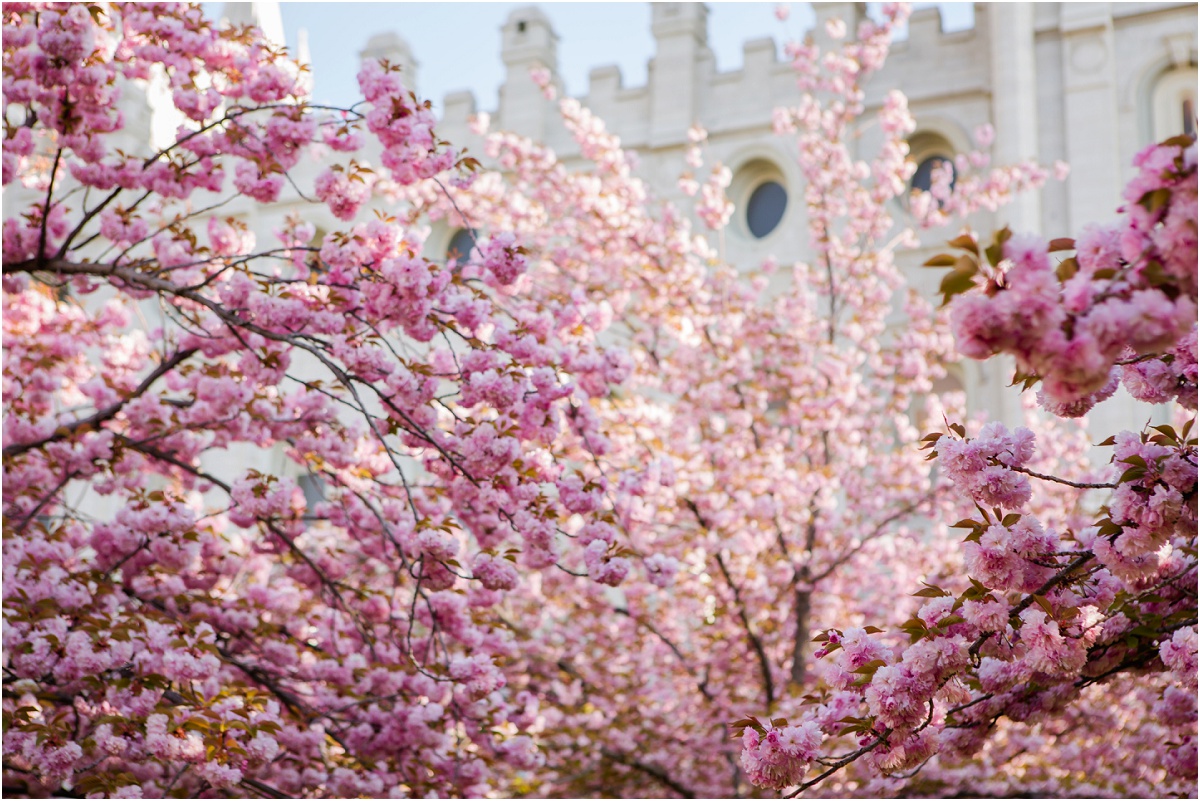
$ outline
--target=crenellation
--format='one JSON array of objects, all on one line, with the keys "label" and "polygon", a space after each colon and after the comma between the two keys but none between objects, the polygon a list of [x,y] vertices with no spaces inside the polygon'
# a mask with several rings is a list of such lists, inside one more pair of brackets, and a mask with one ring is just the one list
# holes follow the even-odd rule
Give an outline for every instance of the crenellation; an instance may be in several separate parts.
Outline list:
[{"label": "crenellation", "polygon": [[[644,147],[648,145],[650,128],[650,93],[648,85],[627,88],[623,86],[623,77],[619,68],[613,64],[591,70],[589,77],[589,91],[583,99],[584,104],[602,120],[624,119],[630,121],[618,132],[627,147]],[[562,147],[569,147],[574,144],[565,140]]]},{"label": "crenellation", "polygon": [[993,84],[988,58],[990,49],[986,19],[977,14],[976,29],[948,34],[936,33],[937,41],[932,43],[911,39],[897,45],[890,54],[883,78],[870,81],[866,87],[868,103],[873,105],[881,102],[884,95],[893,88],[900,87],[911,100],[938,97],[967,97],[980,94],[990,94]]},{"label": "crenellation", "polygon": [[477,103],[473,92],[466,90],[447,93],[443,99],[443,122],[448,126],[465,127],[469,122],[470,118],[477,113]]},{"label": "crenellation", "polygon": [[814,28],[809,35],[822,46],[827,46],[831,43],[827,30],[827,23],[835,18],[845,23],[848,37],[854,36],[860,22],[867,17],[867,4],[862,2],[821,2],[812,4],[816,19]]},{"label": "crenellation", "polygon": [[615,94],[623,88],[623,77],[620,67],[614,63],[590,69],[588,78],[589,84],[588,96],[600,94]]},{"label": "crenellation", "polygon": [[913,10],[908,22],[908,40],[910,48],[913,44],[922,45],[937,43],[945,32],[941,9],[935,6]]},{"label": "crenellation", "polygon": [[743,45],[743,65],[742,72],[750,79],[767,78],[779,63],[776,41],[770,37],[763,37],[747,41]]},{"label": "crenellation", "polygon": [[775,57],[775,45],[772,39],[755,40],[763,46],[753,51],[747,46],[743,69],[716,74],[705,88],[706,113],[700,120],[711,133],[764,130],[769,132],[774,108],[790,99],[796,91],[795,74],[789,64],[778,61]]}]

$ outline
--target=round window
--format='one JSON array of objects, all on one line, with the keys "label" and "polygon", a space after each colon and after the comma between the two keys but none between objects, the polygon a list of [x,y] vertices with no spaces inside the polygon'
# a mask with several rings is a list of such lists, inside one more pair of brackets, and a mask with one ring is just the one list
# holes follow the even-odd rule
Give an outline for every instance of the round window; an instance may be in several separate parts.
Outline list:
[{"label": "round window", "polygon": [[778,226],[783,217],[787,204],[787,192],[781,184],[773,180],[764,182],[754,189],[749,198],[746,208],[746,218],[747,226],[753,236],[759,239],[766,237]]},{"label": "round window", "polygon": [[949,165],[951,176],[950,185],[952,189],[956,182],[956,171],[952,160],[940,155],[935,155],[926,158],[920,162],[911,179],[911,186],[912,190],[924,191],[929,192],[933,183],[933,176],[935,169],[944,164]]},{"label": "round window", "polygon": [[475,241],[470,231],[463,229],[459,229],[452,237],[447,248],[446,259],[454,259],[461,264],[466,260],[472,250],[475,246]]}]

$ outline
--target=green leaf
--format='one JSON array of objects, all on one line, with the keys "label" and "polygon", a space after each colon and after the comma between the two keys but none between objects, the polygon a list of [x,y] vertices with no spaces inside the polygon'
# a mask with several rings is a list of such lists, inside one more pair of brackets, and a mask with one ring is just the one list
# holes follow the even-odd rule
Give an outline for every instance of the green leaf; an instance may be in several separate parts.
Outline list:
[{"label": "green leaf", "polygon": [[1167,188],[1163,187],[1146,193],[1139,199],[1138,203],[1149,211],[1151,214],[1155,214],[1162,210],[1169,203],[1171,196],[1171,191]]},{"label": "green leaf", "polygon": [[728,725],[737,732],[739,737],[746,728],[751,728],[761,735],[765,735],[766,729],[758,719],[752,715],[747,715],[742,719]]},{"label": "green leaf", "polygon": [[1065,282],[1072,278],[1078,272],[1079,266],[1076,257],[1069,257],[1060,262],[1056,270],[1056,275],[1061,282]]},{"label": "green leaf", "polygon": [[1152,259],[1143,268],[1142,274],[1147,283],[1153,287],[1160,287],[1172,283],[1171,278],[1166,272],[1162,264],[1158,260]]},{"label": "green leaf", "polygon": [[925,267],[932,267],[936,268],[947,267],[951,267],[955,265],[957,261],[956,257],[950,254],[938,254],[926,261],[923,265]]},{"label": "green leaf", "polygon": [[974,238],[968,234],[964,233],[946,243],[952,247],[969,251],[977,256],[979,255],[978,247]]},{"label": "green leaf", "polygon": [[1118,480],[1118,483],[1124,483],[1128,481],[1133,481],[1144,476],[1146,472],[1146,468],[1142,467],[1131,467],[1122,474]]},{"label": "green leaf", "polygon": [[985,254],[991,266],[996,267],[1003,259],[1003,255],[1001,246],[995,244],[991,244],[985,250]]},{"label": "green leaf", "polygon": [[974,274],[955,270],[944,277],[939,286],[938,292],[944,296],[943,305],[948,304],[953,297],[969,290],[974,286]]},{"label": "green leaf", "polygon": [[1161,142],[1159,146],[1187,148],[1194,142],[1192,137],[1186,134],[1180,134],[1169,138]]}]

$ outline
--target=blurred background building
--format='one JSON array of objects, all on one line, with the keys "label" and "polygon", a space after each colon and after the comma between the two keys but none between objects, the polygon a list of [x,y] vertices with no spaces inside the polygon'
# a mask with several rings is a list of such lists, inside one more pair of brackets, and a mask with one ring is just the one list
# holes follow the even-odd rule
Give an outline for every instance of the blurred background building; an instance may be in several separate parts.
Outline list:
[{"label": "blurred background building", "polygon": [[[971,148],[971,131],[985,122],[995,127],[994,163],[1003,164],[1030,157],[1047,166],[1060,159],[1072,166],[1066,182],[1053,182],[995,213],[982,213],[969,220],[974,229],[986,233],[1003,226],[1055,236],[1070,235],[1086,223],[1112,220],[1135,153],[1152,142],[1195,128],[1197,81],[1197,5],[1178,2],[974,3],[974,27],[948,32],[939,8],[918,9],[908,23],[907,39],[895,43],[884,69],[867,84],[867,121],[888,91],[899,87],[907,96],[918,127],[910,138],[914,187],[927,188],[933,166]],[[644,85],[627,86],[619,66],[593,67],[582,100],[640,158],[640,175],[657,195],[691,208],[676,181],[686,168],[687,129],[697,121],[709,131],[706,160],[724,162],[734,173],[729,196],[737,208],[721,247],[734,264],[757,264],[773,254],[782,264],[804,259],[807,248],[802,181],[789,138],[772,133],[772,109],[796,101],[795,75],[770,37],[744,42],[742,69],[719,71],[709,39],[709,7],[700,3],[652,3],[650,20],[654,49]],[[505,72],[496,108],[480,108],[472,92],[453,92],[440,99],[442,137],[481,154],[481,143],[468,126],[475,113],[489,112],[492,129],[509,130],[548,144],[568,164],[579,160],[578,148],[559,120],[557,110],[530,78],[530,69],[543,66],[561,91],[559,39],[545,11],[531,5],[511,11],[496,37]],[[965,362],[946,384],[966,390],[969,408],[1012,423],[1020,419],[1016,392],[1008,388],[1012,366],[999,359],[985,363]],[[264,237],[294,210],[326,231],[337,225],[327,210],[291,195],[268,209],[247,204],[237,211]],[[409,86],[422,95],[419,66],[407,41],[395,32],[370,33],[360,55],[402,65]],[[1167,413],[1136,403],[1123,392],[1091,413],[1096,430],[1115,431]],[[220,11],[230,23],[259,25],[270,38],[285,44],[280,4],[273,2],[225,3]],[[835,16],[853,25],[869,11],[865,3],[814,3],[816,22],[811,35],[823,37],[824,21]],[[440,223],[431,231],[426,253],[434,259],[464,242],[464,232]],[[172,135],[167,96],[157,100],[152,90],[143,125]],[[923,248],[902,263],[914,268],[947,238],[945,231],[923,236]],[[940,271],[909,269],[912,282],[934,298]],[[876,151],[880,133],[867,124],[856,143],[865,157]],[[307,62],[308,44],[302,33],[291,52]],[[897,201],[895,216],[903,224],[908,211]]]}]

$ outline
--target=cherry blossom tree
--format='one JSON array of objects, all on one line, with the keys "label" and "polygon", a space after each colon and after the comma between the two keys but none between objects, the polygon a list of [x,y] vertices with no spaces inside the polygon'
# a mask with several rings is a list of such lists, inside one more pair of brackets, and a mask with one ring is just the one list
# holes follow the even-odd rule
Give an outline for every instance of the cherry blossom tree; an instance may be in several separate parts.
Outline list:
[{"label": "cherry blossom tree", "polygon": [[[910,642],[897,642],[885,632],[856,626],[831,628],[819,637],[830,660],[827,688],[796,721],[743,719],[743,764],[759,785],[796,795],[859,760],[883,774],[914,774],[936,754],[940,763],[962,762],[977,752],[1001,720],[1058,728],[1105,719],[1097,708],[1124,699],[1145,716],[1134,738],[1154,755],[1119,787],[1104,787],[1089,776],[1074,781],[1084,791],[1191,794],[1197,774],[1196,439],[1192,434],[1196,401],[1196,137],[1176,137],[1139,153],[1118,224],[1087,227],[1077,239],[1046,240],[1001,230],[986,247],[972,236],[952,242],[962,253],[929,262],[954,267],[948,293],[958,347],[974,359],[1012,353],[1026,389],[1040,383],[1039,403],[1059,416],[1077,416],[1112,394],[1120,381],[1140,400],[1178,403],[1180,423],[1118,433],[1101,443],[1112,448],[1112,468],[1105,482],[1080,482],[1030,469],[1036,448],[1033,431],[992,423],[972,437],[959,423],[924,439],[959,492],[974,503],[974,512],[954,525],[965,530],[965,574],[917,592],[927,599],[915,618],[901,628]],[[1085,491],[1110,490],[1102,507],[1082,523],[1049,520],[1030,506],[1032,478]],[[1094,738],[1086,756],[1098,762],[1129,746]],[[1054,266],[1051,253],[1075,252]]]},{"label": "cherry blossom tree", "polygon": [[[495,229],[517,231],[528,252],[535,282],[598,305],[634,362],[621,390],[593,400],[611,444],[584,472],[597,504],[608,496],[620,515],[615,529],[578,528],[582,538],[622,541],[641,560],[648,582],[625,581],[618,594],[559,575],[539,584],[520,613],[525,680],[519,685],[541,721],[534,730],[548,764],[515,780],[517,790],[542,795],[638,795],[725,796],[754,792],[722,725],[754,707],[774,716],[796,713],[825,681],[823,664],[807,650],[821,619],[847,618],[900,628],[917,610],[917,602],[896,602],[919,577],[955,577],[967,570],[943,527],[930,527],[929,518],[948,515],[957,505],[920,459],[918,428],[962,411],[928,395],[953,351],[948,329],[926,300],[906,291],[892,254],[912,246],[915,237],[893,221],[894,200],[907,190],[906,137],[912,126],[902,95],[891,94],[877,120],[863,117],[862,83],[881,63],[899,8],[885,24],[867,23],[858,40],[824,53],[814,45],[793,48],[803,100],[777,115],[780,133],[793,134],[807,182],[806,209],[816,261],[787,269],[728,265],[677,208],[653,201],[636,176],[636,159],[577,101],[561,100],[560,110],[586,164],[566,166],[548,149],[478,122],[488,156],[502,171],[485,175],[452,203],[434,187],[415,185],[408,193],[414,222],[426,215],[480,235]],[[966,156],[956,188],[944,181],[914,215],[931,225],[996,204],[1047,176],[1033,164],[991,171],[983,152]],[[704,131],[694,127],[681,189],[697,198],[696,217],[716,232],[729,221],[728,172],[719,165],[702,175]],[[1087,481],[1086,435],[1043,422],[1038,430],[1061,444],[1031,467],[1049,471],[1063,464]],[[1085,507],[1075,493],[1039,493],[1037,509],[1082,528]],[[853,135],[862,124],[877,123],[887,135],[875,162],[855,159]],[[859,771],[833,793],[898,792],[898,781],[868,785],[872,771]],[[969,789],[995,777],[948,768],[936,781]],[[888,320],[902,306],[904,324],[889,330]],[[1012,757],[997,747],[993,771]],[[534,76],[553,97],[545,72]],[[1048,737],[1036,749],[1052,751]]]},{"label": "cherry blossom tree", "polygon": [[[434,179],[465,187],[472,164],[435,136],[430,108],[412,97],[391,65],[367,63],[358,76],[364,102],[344,109],[321,108],[306,101],[306,75],[253,29],[218,29],[194,6],[12,3],[4,6],[4,785],[6,794],[253,796],[481,795],[490,787],[494,764],[533,764],[523,705],[503,689],[517,642],[496,606],[506,593],[542,572],[588,572],[613,583],[629,568],[626,559],[557,533],[574,512],[600,527],[613,510],[592,503],[566,466],[604,448],[605,436],[580,408],[622,375],[619,359],[596,363],[598,329],[570,297],[529,293],[523,251],[510,234],[494,232],[469,270],[425,258],[420,238],[388,216],[360,214],[378,187]],[[294,219],[265,244],[225,210],[241,199],[268,205],[282,196],[312,198],[348,224],[315,243],[313,225]],[[155,151],[128,139],[117,100],[163,81],[183,122],[169,144]],[[257,470],[255,452],[284,449],[293,472]],[[323,481],[326,498],[306,503],[295,476]],[[324,151],[315,175],[301,175],[315,147]]]},{"label": "cherry blossom tree", "polygon": [[[306,102],[304,73],[250,30],[218,30],[194,7],[5,5],[4,778],[6,793],[138,796],[631,795],[723,796],[768,793],[807,784],[826,795],[1003,793],[1063,788],[1141,795],[1194,758],[1195,545],[1172,541],[1195,527],[1195,449],[1182,426],[1114,440],[1129,470],[1118,482],[1089,467],[1083,430],[1030,413],[1029,431],[969,420],[935,440],[920,433],[964,417],[960,398],[931,393],[950,360],[1009,352],[1055,413],[1083,412],[1117,371],[1138,398],[1194,402],[1194,316],[1195,156],[1154,151],[1130,202],[1138,233],[1096,231],[1048,283],[1050,245],[1001,233],[990,247],[961,235],[944,288],[949,316],[907,287],[894,257],[918,242],[894,212],[907,190],[910,116],[899,92],[866,116],[863,91],[907,10],[893,5],[855,34],[832,22],[829,47],[791,46],[801,100],[775,118],[800,158],[813,259],[790,266],[725,264],[715,243],[730,217],[728,169],[704,165],[704,130],[695,127],[682,184],[702,229],[636,179],[636,158],[572,99],[559,104],[586,166],[568,168],[543,146],[479,125],[493,173],[433,134],[433,117],[388,63],[363,65],[363,103],[335,110]],[[1040,185],[1048,173],[1032,163],[992,169],[983,128],[977,151],[907,204],[919,226],[941,226]],[[185,123],[160,150],[130,144],[115,99],[163,81]],[[232,210],[283,198],[323,206],[346,227],[323,234],[298,216],[261,246]],[[423,248],[430,220],[470,228],[475,247],[445,260]],[[853,141],[865,125],[879,125],[883,145],[865,161]],[[288,470],[249,468],[270,447],[286,453]],[[325,499],[305,499],[294,477],[324,482]],[[1137,761],[1112,759],[1117,741],[1144,745]],[[1096,354],[1080,359],[1077,331],[1092,332]],[[921,442],[941,454],[932,473]]]}]

